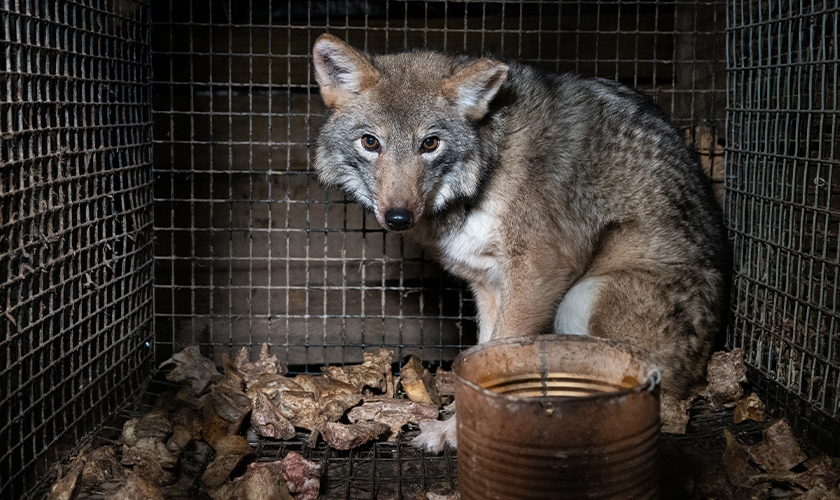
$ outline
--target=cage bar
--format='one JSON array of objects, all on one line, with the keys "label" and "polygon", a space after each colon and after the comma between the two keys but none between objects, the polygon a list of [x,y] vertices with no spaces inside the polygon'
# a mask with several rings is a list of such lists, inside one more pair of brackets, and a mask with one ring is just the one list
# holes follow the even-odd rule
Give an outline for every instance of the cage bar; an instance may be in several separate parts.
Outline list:
[{"label": "cage bar", "polygon": [[81,2],[4,0],[0,4],[0,45],[3,54],[0,76],[0,281],[0,436],[0,491],[4,498],[20,498],[49,472],[49,465],[65,458],[94,430],[140,393],[152,370],[153,276],[150,75],[149,6],[146,2],[94,0]]},{"label": "cage bar", "polygon": [[726,218],[734,238],[735,272],[732,307],[733,315],[727,341],[729,348],[744,347],[753,372],[751,380],[805,438],[836,454],[840,449],[840,355],[838,351],[838,226],[840,222],[840,200],[834,170],[840,166],[840,130],[838,28],[840,1],[731,2],[728,9],[727,58],[728,101],[725,196]]}]

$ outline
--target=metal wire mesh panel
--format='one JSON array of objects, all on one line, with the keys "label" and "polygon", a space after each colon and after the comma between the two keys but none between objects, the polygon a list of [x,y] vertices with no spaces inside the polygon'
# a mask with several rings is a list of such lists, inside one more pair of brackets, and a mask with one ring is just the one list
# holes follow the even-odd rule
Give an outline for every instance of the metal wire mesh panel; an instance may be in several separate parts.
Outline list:
[{"label": "metal wire mesh panel", "polygon": [[450,359],[475,338],[471,297],[410,241],[382,231],[374,219],[336,192],[324,190],[311,171],[310,153],[324,109],[314,81],[309,54],[316,36],[328,31],[369,52],[424,48],[515,58],[554,71],[571,71],[620,80],[650,92],[699,148],[706,168],[722,181],[722,154],[715,131],[724,116],[723,67],[717,63],[722,40],[723,9],[717,2],[386,2],[314,2],[203,0],[168,2],[161,0],[152,5],[153,104],[155,129],[156,355],[161,361],[185,345],[199,344],[218,361],[222,352],[269,343],[274,352],[302,371],[317,370],[318,364],[360,361],[363,349],[383,345],[395,348],[400,358],[412,353],[435,363]]},{"label": "metal wire mesh panel", "polygon": [[0,144],[0,403],[0,498],[21,498],[45,476],[49,462],[64,458],[89,433],[141,390],[150,373],[152,329],[152,198],[148,28],[149,8],[146,3],[120,0],[91,0],[82,2],[0,1]]},{"label": "metal wire mesh panel", "polygon": [[736,270],[733,292],[733,319],[728,338],[729,347],[743,346],[755,372],[751,378],[806,438],[835,454],[840,448],[840,326],[837,307],[838,265],[838,229],[840,225],[840,188],[833,171],[840,166],[840,107],[838,97],[840,59],[838,29],[840,1],[732,2],[729,8],[727,48],[729,107],[727,122],[726,216],[734,236]]}]

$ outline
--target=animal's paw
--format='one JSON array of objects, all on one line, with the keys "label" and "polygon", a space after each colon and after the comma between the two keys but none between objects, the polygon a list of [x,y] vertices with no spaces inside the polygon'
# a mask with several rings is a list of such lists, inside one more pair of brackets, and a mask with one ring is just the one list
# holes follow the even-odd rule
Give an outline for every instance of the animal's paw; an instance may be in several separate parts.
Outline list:
[{"label": "animal's paw", "polygon": [[446,421],[434,420],[430,420],[420,421],[419,426],[421,431],[419,435],[413,439],[412,444],[417,447],[429,452],[437,453],[443,450],[446,444],[453,448],[457,446],[456,433],[456,417],[454,416]]}]

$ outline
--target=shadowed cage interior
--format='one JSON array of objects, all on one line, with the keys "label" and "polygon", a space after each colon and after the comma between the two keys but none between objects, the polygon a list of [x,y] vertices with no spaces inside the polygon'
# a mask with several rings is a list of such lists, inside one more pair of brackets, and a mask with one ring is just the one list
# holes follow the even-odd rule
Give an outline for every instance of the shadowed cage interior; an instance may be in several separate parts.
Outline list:
[{"label": "shadowed cage interior", "polygon": [[[736,271],[727,347],[745,346],[753,384],[806,436],[837,452],[840,356],[836,344],[838,209],[833,168],[838,165],[838,0],[807,2],[674,1],[488,2],[422,1],[104,0],[0,0],[0,371],[0,440],[0,497],[36,496],[57,472],[53,465],[74,453],[95,432],[108,434],[109,422],[145,392],[159,362],[187,345],[196,345],[215,361],[246,346],[254,356],[263,342],[296,372],[317,372],[322,365],[359,362],[363,351],[387,345],[402,359],[413,353],[432,365],[446,365],[477,336],[471,295],[408,240],[387,233],[341,193],[323,189],[311,169],[311,152],[324,109],[312,73],[310,49],[317,35],[328,31],[371,53],[422,47],[519,59],[552,71],[570,71],[622,81],[651,95],[693,146],[723,201],[734,244]],[[311,449],[308,456],[333,462],[324,498],[411,498],[416,490],[436,484],[455,485],[453,454],[430,458],[399,443],[338,455]],[[265,441],[259,446],[266,458],[287,446]]]}]

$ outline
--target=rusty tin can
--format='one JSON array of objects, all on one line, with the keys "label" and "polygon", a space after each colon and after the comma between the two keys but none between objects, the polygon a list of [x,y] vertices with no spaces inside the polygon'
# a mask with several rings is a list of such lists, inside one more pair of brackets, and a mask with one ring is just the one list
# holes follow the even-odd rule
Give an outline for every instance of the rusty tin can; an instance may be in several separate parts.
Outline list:
[{"label": "rusty tin can", "polygon": [[625,343],[572,335],[545,335],[536,337],[503,339],[478,345],[462,353],[454,362],[459,490],[463,499],[658,499],[659,480],[658,447],[660,430],[659,387],[659,370],[650,353]]}]

